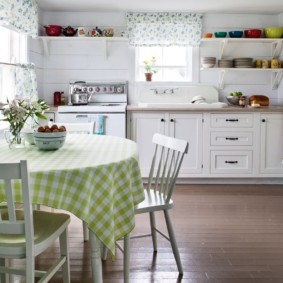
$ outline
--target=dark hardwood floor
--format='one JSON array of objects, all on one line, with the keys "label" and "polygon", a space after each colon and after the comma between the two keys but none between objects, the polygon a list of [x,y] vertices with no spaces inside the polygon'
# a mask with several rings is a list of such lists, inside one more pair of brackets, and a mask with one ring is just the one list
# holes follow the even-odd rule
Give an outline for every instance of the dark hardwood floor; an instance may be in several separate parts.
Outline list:
[{"label": "dark hardwood floor", "polygon": [[[171,213],[184,270],[183,278],[178,278],[177,268],[169,244],[166,240],[159,238],[159,250],[155,256],[152,252],[152,245],[150,239],[139,239],[133,240],[130,278],[133,283],[161,282],[220,283],[279,283],[283,283],[283,185],[178,185],[174,194],[174,207]],[[73,217],[70,229],[71,282],[91,282],[92,275],[90,265],[89,243],[83,242],[81,221]],[[117,251],[116,261],[112,261],[110,257],[103,264],[104,282],[114,283],[123,282],[123,266],[121,253]],[[49,263],[58,251],[57,245],[56,245],[37,260],[37,264],[42,267]],[[146,229],[147,218],[138,215],[136,229],[141,231]],[[61,278],[58,276],[50,282],[62,282]]]}]

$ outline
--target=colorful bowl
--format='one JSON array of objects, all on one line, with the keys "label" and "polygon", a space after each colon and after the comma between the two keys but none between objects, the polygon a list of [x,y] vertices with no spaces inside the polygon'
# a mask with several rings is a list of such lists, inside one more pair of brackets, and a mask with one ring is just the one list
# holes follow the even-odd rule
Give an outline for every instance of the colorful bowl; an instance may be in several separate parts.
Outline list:
[{"label": "colorful bowl", "polygon": [[203,36],[203,38],[210,38],[214,35],[211,33],[204,33]]},{"label": "colorful bowl", "polygon": [[230,38],[241,38],[243,35],[243,31],[230,31],[229,34]]},{"label": "colorful bowl", "polygon": [[264,28],[264,36],[267,38],[281,38],[283,34],[283,29],[280,27],[266,27],[268,28]]},{"label": "colorful bowl", "polygon": [[216,38],[225,38],[227,36],[227,32],[215,32],[214,34]]},{"label": "colorful bowl", "polygon": [[259,29],[248,29],[250,30],[245,30],[244,33],[246,38],[259,38],[261,36],[261,32],[263,32]]}]

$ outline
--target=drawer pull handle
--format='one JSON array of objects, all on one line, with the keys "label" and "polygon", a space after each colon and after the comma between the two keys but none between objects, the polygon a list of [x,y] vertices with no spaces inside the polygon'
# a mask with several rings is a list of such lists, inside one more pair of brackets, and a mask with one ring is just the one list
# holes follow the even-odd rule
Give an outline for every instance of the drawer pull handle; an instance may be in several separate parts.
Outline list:
[{"label": "drawer pull handle", "polygon": [[237,161],[225,161],[226,165],[227,163],[230,164],[237,164],[239,162]]},{"label": "drawer pull handle", "polygon": [[226,122],[238,122],[240,120],[238,119],[226,119]]},{"label": "drawer pull handle", "polygon": [[237,137],[227,137],[224,139],[229,140],[234,140],[232,141],[236,140],[239,140],[239,138]]}]

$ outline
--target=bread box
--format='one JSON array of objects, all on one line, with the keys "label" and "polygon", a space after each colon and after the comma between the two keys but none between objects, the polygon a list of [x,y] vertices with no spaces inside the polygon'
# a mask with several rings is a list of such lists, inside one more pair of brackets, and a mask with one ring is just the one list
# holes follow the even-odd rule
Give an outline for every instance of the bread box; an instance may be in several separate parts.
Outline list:
[{"label": "bread box", "polygon": [[269,106],[269,98],[267,96],[261,95],[253,95],[249,97],[249,105],[254,106]]}]

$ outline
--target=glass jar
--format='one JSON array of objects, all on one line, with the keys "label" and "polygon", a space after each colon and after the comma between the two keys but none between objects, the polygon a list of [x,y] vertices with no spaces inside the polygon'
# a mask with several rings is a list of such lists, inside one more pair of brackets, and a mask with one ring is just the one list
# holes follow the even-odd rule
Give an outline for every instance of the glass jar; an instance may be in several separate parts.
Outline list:
[{"label": "glass jar", "polygon": [[245,96],[241,96],[239,99],[239,104],[241,107],[245,107],[246,103],[246,97]]}]

